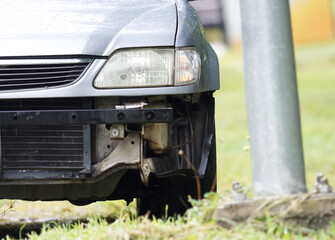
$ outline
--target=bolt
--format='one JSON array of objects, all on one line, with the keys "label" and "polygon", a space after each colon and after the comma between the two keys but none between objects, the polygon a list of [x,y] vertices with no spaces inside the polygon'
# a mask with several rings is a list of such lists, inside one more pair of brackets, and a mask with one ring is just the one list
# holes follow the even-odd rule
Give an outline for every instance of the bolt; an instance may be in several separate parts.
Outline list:
[{"label": "bolt", "polygon": [[152,120],[154,117],[154,113],[152,112],[147,112],[145,116],[147,120]]},{"label": "bolt", "polygon": [[320,174],[317,174],[316,179],[317,179],[317,183],[320,183],[321,179],[324,177],[322,173],[318,173]]},{"label": "bolt", "polygon": [[125,114],[121,112],[117,114],[117,119],[119,120],[123,120],[125,118]]},{"label": "bolt", "polygon": [[332,187],[333,186],[329,185],[328,180],[326,177],[324,177],[322,173],[319,173],[316,178],[316,183],[314,185],[315,191],[318,193],[328,193],[332,192]]},{"label": "bolt", "polygon": [[233,182],[232,185],[232,190],[236,191],[240,191],[242,188],[242,187],[239,182]]},{"label": "bolt", "polygon": [[320,179],[320,183],[323,184],[328,185],[328,179],[324,177]]},{"label": "bolt", "polygon": [[231,189],[232,195],[234,200],[240,202],[246,200],[246,194],[244,193],[243,186],[238,182],[233,182],[232,185],[232,191]]},{"label": "bolt", "polygon": [[115,128],[113,128],[112,131],[112,137],[117,137],[119,134],[119,130]]}]

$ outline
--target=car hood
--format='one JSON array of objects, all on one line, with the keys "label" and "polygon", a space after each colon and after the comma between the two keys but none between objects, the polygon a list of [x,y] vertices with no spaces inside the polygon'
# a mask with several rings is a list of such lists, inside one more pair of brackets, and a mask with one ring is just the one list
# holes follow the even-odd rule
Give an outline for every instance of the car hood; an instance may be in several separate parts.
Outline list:
[{"label": "car hood", "polygon": [[115,0],[78,0],[74,1],[64,0],[47,1],[43,0],[2,0],[0,11],[0,57],[27,56],[74,55],[89,55],[108,56],[115,50],[121,48],[159,46],[174,46],[177,20],[175,4],[172,0],[129,0],[125,1]]}]

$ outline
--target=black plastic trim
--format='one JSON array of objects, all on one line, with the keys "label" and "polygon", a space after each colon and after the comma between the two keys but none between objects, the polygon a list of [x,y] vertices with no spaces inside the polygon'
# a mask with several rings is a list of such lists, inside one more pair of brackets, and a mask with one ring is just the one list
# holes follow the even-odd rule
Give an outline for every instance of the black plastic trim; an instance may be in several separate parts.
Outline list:
[{"label": "black plastic trim", "polygon": [[99,124],[112,124],[119,123],[130,124],[153,123],[165,123],[173,121],[173,108],[148,109],[108,109],[72,110],[52,110],[18,111],[0,111],[0,126],[11,126],[34,125],[76,125]]}]

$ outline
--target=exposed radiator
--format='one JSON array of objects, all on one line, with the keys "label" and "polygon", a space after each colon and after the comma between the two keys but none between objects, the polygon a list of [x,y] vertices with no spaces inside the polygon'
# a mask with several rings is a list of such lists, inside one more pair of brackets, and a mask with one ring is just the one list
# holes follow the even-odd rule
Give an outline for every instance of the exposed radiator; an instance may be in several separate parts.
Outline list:
[{"label": "exposed radiator", "polygon": [[83,169],[83,126],[21,126],[19,127],[3,127],[1,130],[2,166],[3,170],[8,169],[18,169],[22,170],[31,169]]},{"label": "exposed radiator", "polygon": [[[60,125],[56,126],[1,126],[1,175],[3,179],[42,178],[75,178],[79,176],[79,172],[85,168],[85,160],[90,159],[90,141],[90,127],[83,125],[71,125],[67,126]],[[56,99],[36,100],[12,100],[6,101],[0,100],[0,111],[13,110],[42,110],[83,109],[87,109],[93,106],[92,100],[86,99]]]}]

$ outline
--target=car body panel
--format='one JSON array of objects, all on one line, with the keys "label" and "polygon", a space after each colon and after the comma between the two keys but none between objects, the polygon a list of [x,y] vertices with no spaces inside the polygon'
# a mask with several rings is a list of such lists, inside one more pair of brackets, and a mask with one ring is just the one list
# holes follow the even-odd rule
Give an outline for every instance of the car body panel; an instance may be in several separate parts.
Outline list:
[{"label": "car body panel", "polygon": [[218,60],[215,52],[206,39],[204,30],[197,13],[193,7],[190,4],[183,0],[176,0],[176,4],[178,17],[178,24],[176,36],[176,40],[175,47],[194,46],[200,54],[202,60],[202,64],[201,81],[199,85],[199,90],[201,91],[204,89],[208,91],[212,90],[216,90],[220,88],[219,81],[219,71]]},{"label": "car body panel", "polygon": [[147,0],[140,3],[135,0],[120,1],[116,0],[101,0],[97,1],[89,0],[70,1],[62,0],[51,1],[39,0],[19,0],[15,1],[2,0],[0,11],[0,51],[1,57],[6,57],[76,55],[88,55],[109,56],[115,49],[133,47],[174,46],[177,17],[174,2],[170,0]]},{"label": "car body panel", "polygon": [[[0,48],[1,58],[16,57],[24,58],[29,57],[64,58],[76,56],[91,55],[96,58],[82,77],[74,83],[59,87],[9,91],[0,91],[0,99],[67,97],[92,97],[115,96],[127,96],[188,94],[215,90],[219,89],[219,70],[217,58],[215,53],[207,41],[202,27],[195,11],[186,1],[154,0],[147,1],[139,6],[135,0],[123,2],[101,0],[92,4],[92,0],[82,0],[74,2],[61,1],[53,1],[47,4],[39,0],[29,1],[30,5],[23,1],[12,3],[8,1],[4,2],[0,16],[1,21],[6,21],[5,17],[10,17],[12,26],[0,26]],[[92,82],[111,54],[116,50],[124,48],[150,47],[195,47],[202,59],[201,80],[191,85],[179,86],[142,88],[108,89],[95,89]],[[16,20],[12,12],[21,11],[23,15]],[[59,24],[66,24],[67,19],[70,25],[62,29]],[[37,4],[43,5],[42,9],[38,11]],[[15,5],[21,6],[16,10]],[[41,20],[41,25],[36,23]],[[77,18],[72,20],[71,16]]]}]

